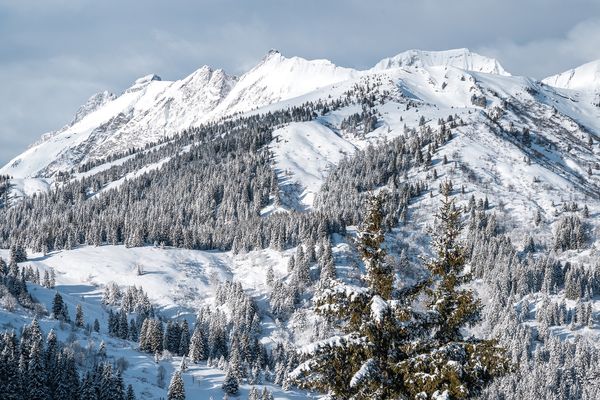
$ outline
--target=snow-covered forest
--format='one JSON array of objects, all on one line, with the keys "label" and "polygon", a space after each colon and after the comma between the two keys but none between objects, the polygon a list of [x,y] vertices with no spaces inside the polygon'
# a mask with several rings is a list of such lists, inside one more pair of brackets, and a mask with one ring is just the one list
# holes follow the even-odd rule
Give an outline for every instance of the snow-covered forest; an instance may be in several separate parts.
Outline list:
[{"label": "snow-covered forest", "polygon": [[[498,61],[461,49],[442,52],[411,51],[383,60],[370,69],[361,71],[269,52],[259,64],[238,78],[205,66],[181,81],[163,81],[154,75],[141,78],[119,96],[104,92],[94,95],[65,127],[49,133],[0,170],[0,398],[5,399],[285,399],[318,398],[345,399],[600,399],[600,269],[598,244],[600,201],[600,113],[595,92],[556,75],[542,81],[510,75]],[[588,79],[575,68],[570,76]]]}]

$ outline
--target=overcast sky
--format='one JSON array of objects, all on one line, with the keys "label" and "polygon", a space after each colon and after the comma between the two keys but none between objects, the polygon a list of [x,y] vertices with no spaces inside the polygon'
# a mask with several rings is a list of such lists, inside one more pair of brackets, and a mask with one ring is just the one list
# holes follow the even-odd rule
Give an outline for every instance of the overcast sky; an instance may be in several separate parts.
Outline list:
[{"label": "overcast sky", "polygon": [[0,164],[4,164],[23,150],[45,132],[57,129],[69,121],[79,106],[94,93],[105,89],[118,93],[129,86],[138,77],[152,72],[168,80],[182,78],[204,64],[222,68],[231,73],[240,74],[258,62],[270,48],[276,48],[287,56],[297,55],[307,58],[327,58],[339,65],[357,68],[370,67],[380,59],[413,48],[432,50],[466,47],[485,55],[496,57],[510,73],[541,78],[573,67],[600,57],[600,0],[350,0],[344,1],[257,0],[121,1],[103,0],[0,0]]}]

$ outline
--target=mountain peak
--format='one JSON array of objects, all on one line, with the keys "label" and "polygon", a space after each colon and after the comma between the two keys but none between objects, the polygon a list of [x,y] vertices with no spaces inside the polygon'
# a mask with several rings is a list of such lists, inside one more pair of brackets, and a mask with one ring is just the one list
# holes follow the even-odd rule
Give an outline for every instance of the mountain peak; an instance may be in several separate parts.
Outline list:
[{"label": "mountain peak", "polygon": [[72,125],[79,121],[105,104],[117,98],[113,93],[106,91],[104,91],[95,94],[88,99],[85,104],[78,109],[74,118],[70,125]]},{"label": "mountain peak", "polygon": [[135,80],[134,85],[139,85],[147,83],[153,81],[160,81],[162,80],[158,75],[154,74],[149,74]]},{"label": "mountain peak", "polygon": [[412,49],[401,53],[393,57],[383,59],[374,66],[372,70],[382,70],[394,68],[401,68],[416,67],[420,68],[435,67],[454,67],[470,71],[488,73],[508,76],[510,75],[500,64],[496,59],[484,56],[471,51],[467,48],[460,48],[441,51],[431,51]]},{"label": "mountain peak", "polygon": [[272,49],[274,48],[270,49],[267,53],[266,57],[268,57],[274,55],[281,55],[280,51],[276,49]]},{"label": "mountain peak", "polygon": [[545,78],[542,82],[548,85],[560,88],[578,90],[595,90],[600,89],[600,60],[596,60],[587,63],[580,66],[552,76]]}]

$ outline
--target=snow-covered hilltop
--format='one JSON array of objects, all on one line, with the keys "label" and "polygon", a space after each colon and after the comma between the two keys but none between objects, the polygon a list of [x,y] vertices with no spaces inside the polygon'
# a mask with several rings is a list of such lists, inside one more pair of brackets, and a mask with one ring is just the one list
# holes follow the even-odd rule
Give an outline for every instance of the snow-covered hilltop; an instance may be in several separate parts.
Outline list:
[{"label": "snow-covered hilltop", "polygon": [[600,60],[596,60],[558,74],[543,79],[543,82],[551,86],[566,89],[586,91],[592,91],[600,89]]},{"label": "snow-covered hilltop", "polygon": [[394,68],[405,68],[412,67],[416,68],[433,67],[453,67],[465,70],[470,71],[510,76],[504,69],[497,60],[477,54],[465,48],[442,51],[409,50],[401,53],[393,57],[383,59],[374,66],[373,70],[380,70]]}]

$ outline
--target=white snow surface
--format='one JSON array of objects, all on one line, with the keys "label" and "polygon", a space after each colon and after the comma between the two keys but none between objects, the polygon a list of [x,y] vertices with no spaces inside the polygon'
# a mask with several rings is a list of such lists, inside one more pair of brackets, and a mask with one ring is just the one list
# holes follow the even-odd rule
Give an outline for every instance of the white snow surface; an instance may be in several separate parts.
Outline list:
[{"label": "white snow surface", "polygon": [[[42,272],[52,267],[57,272],[55,289],[48,289],[28,282],[28,291],[49,311],[56,291],[60,293],[71,317],[75,316],[76,305],[81,304],[86,324],[92,324],[95,318],[100,322],[100,332],[87,334],[81,329],[73,329],[68,325],[46,316],[37,317],[45,338],[52,328],[60,341],[76,340],[83,348],[90,347],[97,349],[101,342],[105,342],[109,363],[123,357],[129,364],[122,375],[126,384],[132,384],[138,399],[155,400],[166,398],[167,390],[158,386],[156,377],[160,366],[166,369],[165,381],[167,386],[172,374],[180,368],[181,356],[162,358],[155,364],[154,355],[138,352],[136,343],[108,336],[108,310],[101,303],[103,287],[112,281],[123,288],[134,285],[144,290],[163,316],[174,318],[185,318],[192,324],[195,320],[194,314],[198,307],[211,300],[216,283],[225,279],[240,281],[245,289],[254,290],[257,295],[266,291],[264,265],[272,265],[276,276],[280,278],[286,269],[287,259],[281,253],[269,250],[233,256],[229,253],[146,247],[133,249],[117,246],[87,247],[53,253],[48,255],[32,254],[27,262],[21,263],[21,267],[30,265]],[[207,366],[205,361],[195,365],[188,360],[188,369],[183,375],[186,398],[203,400],[223,398],[221,386],[225,377],[225,371]],[[18,328],[30,324],[34,317],[34,313],[20,308],[8,312],[0,302],[0,330]],[[260,389],[265,385],[273,394],[275,399],[307,399],[307,394],[300,391],[288,391],[268,383],[256,386]],[[240,384],[239,398],[247,398],[252,385]],[[8,250],[0,250],[0,258],[8,259]],[[142,267],[144,274],[137,276],[137,265]],[[269,332],[269,324],[265,323],[265,331]]]}]

